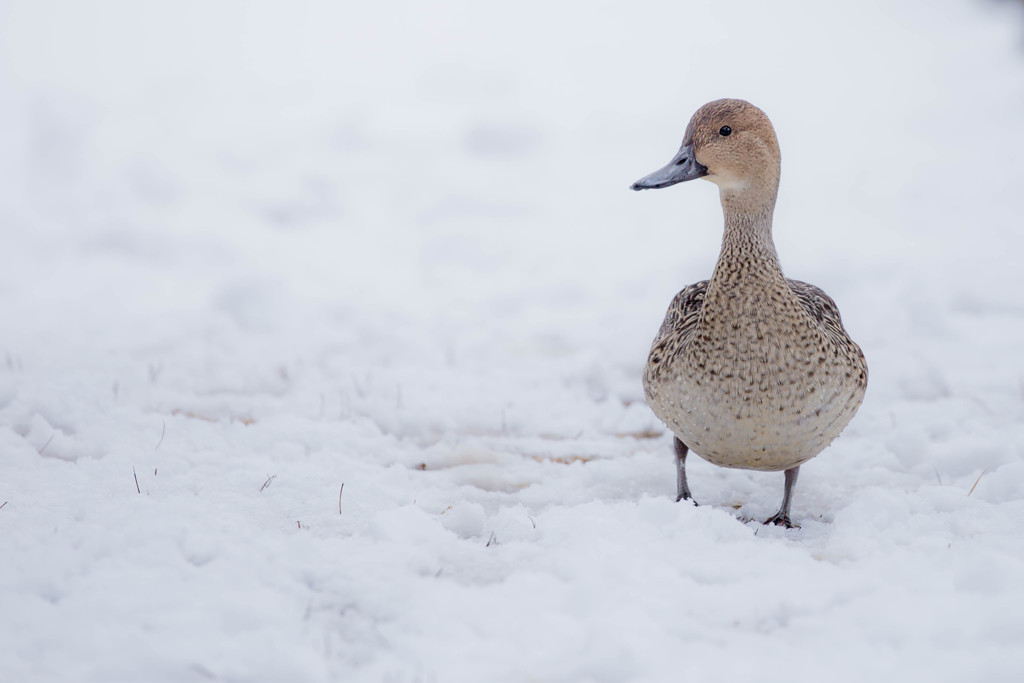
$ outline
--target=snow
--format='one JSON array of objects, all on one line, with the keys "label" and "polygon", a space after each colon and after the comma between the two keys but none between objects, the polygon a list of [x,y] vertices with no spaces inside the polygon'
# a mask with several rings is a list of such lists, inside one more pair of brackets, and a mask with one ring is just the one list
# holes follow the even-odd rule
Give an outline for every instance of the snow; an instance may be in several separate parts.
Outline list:
[{"label": "snow", "polygon": [[[1024,674],[1024,315],[1021,148],[1024,143],[1024,7],[977,0],[810,5],[745,3],[274,3],[0,3],[0,523],[0,679],[15,681],[325,681],[1020,680]],[[792,511],[800,530],[761,526],[780,501],[783,475],[724,470],[690,457],[690,484],[700,507],[675,503],[670,439],[644,404],[639,372],[668,302],[682,286],[710,275],[720,237],[720,206],[709,182],[637,195],[627,185],[670,159],[694,108],[723,95],[747,98],[770,113],[783,146],[783,179],[774,232],[786,273],[830,292],[872,369],[861,413],[828,450],[802,468]]]}]

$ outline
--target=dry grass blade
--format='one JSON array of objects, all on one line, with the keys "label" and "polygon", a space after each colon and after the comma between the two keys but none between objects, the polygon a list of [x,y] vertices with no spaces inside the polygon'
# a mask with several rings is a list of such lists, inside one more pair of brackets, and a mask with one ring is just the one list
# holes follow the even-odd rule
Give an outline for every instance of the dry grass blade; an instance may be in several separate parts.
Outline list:
[{"label": "dry grass blade", "polygon": [[43,455],[50,444],[54,439],[56,435],[55,431],[51,436],[39,451],[38,451],[40,455]]},{"label": "dry grass blade", "polygon": [[553,462],[553,463],[569,465],[578,462],[586,463],[596,459],[592,456],[584,456],[578,455],[560,456],[529,455],[530,458],[537,462]]},{"label": "dry grass blade", "polygon": [[162,419],[162,429],[161,434],[159,440],[154,449],[154,450],[158,450],[162,443],[164,439],[166,430],[166,421]]},{"label": "dry grass blade", "polygon": [[615,434],[615,438],[653,439],[661,438],[663,434],[662,430],[648,429],[649,430],[644,430],[629,432],[620,432]]},{"label": "dry grass blade", "polygon": [[[181,416],[192,419],[201,420],[207,422],[216,423],[221,421],[221,418],[202,414],[190,410],[176,409],[171,411],[171,415]],[[255,423],[255,419],[246,416],[228,415],[227,420],[234,422],[239,422],[245,426],[249,426]]]},{"label": "dry grass blade", "polygon": [[268,475],[266,480],[258,491],[261,492],[269,486],[274,479],[276,479],[276,474],[274,475]]},{"label": "dry grass blade", "polygon": [[969,497],[973,492],[977,486],[981,479],[988,471],[987,467],[981,472],[969,491],[967,495]]},{"label": "dry grass blade", "polygon": [[1,505],[0,503],[0,510],[8,504],[8,501],[4,501]]},{"label": "dry grass blade", "polygon": [[344,487],[344,481],[340,486],[338,504],[339,515],[342,514],[341,501],[342,496]]},{"label": "dry grass blade", "polygon": [[133,467],[133,475],[138,493],[141,494],[141,489],[140,489],[138,481],[136,472],[134,466]]}]

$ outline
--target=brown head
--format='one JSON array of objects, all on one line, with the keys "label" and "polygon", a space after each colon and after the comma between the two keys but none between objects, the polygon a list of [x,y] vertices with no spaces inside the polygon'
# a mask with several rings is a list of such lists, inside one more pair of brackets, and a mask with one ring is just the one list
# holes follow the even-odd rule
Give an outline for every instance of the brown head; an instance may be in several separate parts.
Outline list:
[{"label": "brown head", "polygon": [[686,129],[681,147],[669,164],[633,184],[632,190],[658,189],[696,178],[705,178],[719,185],[724,206],[772,209],[777,192],[780,172],[780,151],[772,124],[763,111],[746,101],[737,99],[722,99],[705,104],[692,117]]}]

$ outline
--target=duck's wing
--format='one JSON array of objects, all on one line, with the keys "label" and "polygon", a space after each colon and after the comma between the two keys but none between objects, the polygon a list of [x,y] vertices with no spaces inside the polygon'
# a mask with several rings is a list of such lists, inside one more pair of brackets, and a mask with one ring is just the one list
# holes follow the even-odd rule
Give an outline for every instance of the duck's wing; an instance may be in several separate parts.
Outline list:
[{"label": "duck's wing", "polygon": [[652,345],[651,354],[651,359],[664,357],[668,353],[678,349],[688,341],[696,328],[704,302],[709,281],[705,280],[686,287],[675,296],[669,307],[662,325]]},{"label": "duck's wing", "polygon": [[807,313],[819,324],[823,331],[829,338],[852,356],[863,361],[863,354],[860,348],[849,336],[844,328],[838,308],[833,299],[818,287],[805,282],[788,279],[788,285]]}]

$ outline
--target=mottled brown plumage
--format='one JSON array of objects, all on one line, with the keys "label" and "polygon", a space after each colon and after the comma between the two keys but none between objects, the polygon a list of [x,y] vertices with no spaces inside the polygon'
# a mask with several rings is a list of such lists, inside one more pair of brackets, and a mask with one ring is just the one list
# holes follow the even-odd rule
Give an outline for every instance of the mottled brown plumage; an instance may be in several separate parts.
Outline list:
[{"label": "mottled brown plumage", "polygon": [[722,249],[711,279],[688,286],[674,298],[651,350],[642,381],[653,412],[676,434],[680,498],[689,498],[684,469],[687,448],[715,464],[728,467],[787,472],[786,492],[781,510],[770,521],[789,525],[789,501],[799,465],[821,452],[843,429],[860,406],[867,384],[867,366],[862,352],[845,331],[835,302],[816,286],[784,278],[771,235],[773,213],[780,175],[780,154],[774,130],[762,111],[743,100],[721,100],[704,105],[689,121],[680,152],[668,166],[635,183],[634,189],[662,187],[701,176],[719,185],[725,221]]}]

